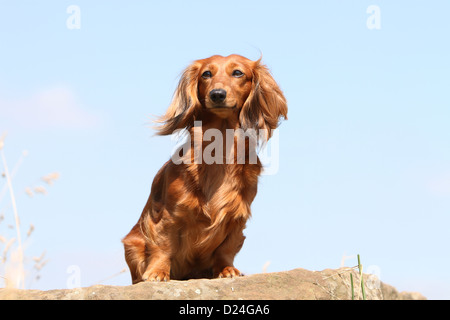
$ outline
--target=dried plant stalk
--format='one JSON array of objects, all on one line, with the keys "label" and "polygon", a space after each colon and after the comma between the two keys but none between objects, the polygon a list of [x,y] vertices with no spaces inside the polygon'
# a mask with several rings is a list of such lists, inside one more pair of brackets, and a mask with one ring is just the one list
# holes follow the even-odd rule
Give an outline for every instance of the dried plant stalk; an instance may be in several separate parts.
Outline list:
[{"label": "dried plant stalk", "polygon": [[24,280],[23,257],[23,252],[21,236],[20,231],[20,225],[17,207],[15,197],[7,164],[6,159],[3,148],[3,139],[2,141],[2,145],[0,145],[0,154],[2,159],[4,170],[5,175],[7,182],[7,184],[9,191],[14,214],[15,225],[16,229],[18,244],[18,257],[19,261],[18,271],[19,275],[17,281],[17,288],[24,288]]}]

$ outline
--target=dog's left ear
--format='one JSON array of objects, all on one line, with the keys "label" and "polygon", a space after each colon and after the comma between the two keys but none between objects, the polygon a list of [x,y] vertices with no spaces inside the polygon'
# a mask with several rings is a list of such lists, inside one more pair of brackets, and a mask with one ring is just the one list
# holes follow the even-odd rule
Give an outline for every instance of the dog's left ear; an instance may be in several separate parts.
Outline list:
[{"label": "dog's left ear", "polygon": [[266,139],[268,140],[272,135],[272,130],[277,128],[280,122],[281,118],[287,119],[287,103],[283,93],[265,65],[261,65],[261,58],[254,62],[253,70],[252,91],[244,104],[240,114],[240,123],[244,129],[252,128],[258,130],[266,130]]},{"label": "dog's left ear", "polygon": [[155,127],[159,135],[169,135],[178,129],[188,129],[194,126],[194,123],[201,109],[201,105],[198,98],[198,75],[201,64],[197,61],[196,61],[186,68],[182,74],[172,100],[171,104],[165,114],[156,121],[162,125]]}]

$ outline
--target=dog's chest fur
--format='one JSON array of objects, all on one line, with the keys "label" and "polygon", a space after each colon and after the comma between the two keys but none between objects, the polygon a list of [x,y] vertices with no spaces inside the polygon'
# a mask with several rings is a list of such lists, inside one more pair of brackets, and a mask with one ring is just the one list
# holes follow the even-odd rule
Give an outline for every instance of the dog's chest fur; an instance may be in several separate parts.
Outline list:
[{"label": "dog's chest fur", "polygon": [[[179,245],[174,256],[173,271],[177,270],[178,260],[180,265],[187,261],[202,268],[211,268],[214,252],[231,232],[242,231],[245,227],[245,223],[251,214],[250,204],[256,194],[257,180],[248,179],[247,175],[252,175],[255,170],[259,172],[261,168],[259,163],[254,165],[244,164],[240,165],[236,164],[188,165],[186,172],[197,186],[184,197],[185,201],[180,201],[179,204],[182,208],[183,215],[178,217],[178,225],[182,226],[178,231]],[[231,226],[235,229],[237,225],[241,226],[242,230],[233,230]],[[188,208],[189,214],[184,214]]]}]

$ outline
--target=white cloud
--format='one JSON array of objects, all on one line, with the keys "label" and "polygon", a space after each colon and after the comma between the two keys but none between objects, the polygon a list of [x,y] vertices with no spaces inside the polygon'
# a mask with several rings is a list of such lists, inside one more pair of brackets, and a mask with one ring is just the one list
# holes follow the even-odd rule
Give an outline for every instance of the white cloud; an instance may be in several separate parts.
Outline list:
[{"label": "white cloud", "polygon": [[11,99],[7,100],[0,97],[0,121],[12,125],[17,125],[29,128],[67,128],[72,129],[96,127],[100,121],[99,117],[89,112],[81,105],[72,91],[66,87],[58,86],[43,90],[38,92],[28,98]]}]

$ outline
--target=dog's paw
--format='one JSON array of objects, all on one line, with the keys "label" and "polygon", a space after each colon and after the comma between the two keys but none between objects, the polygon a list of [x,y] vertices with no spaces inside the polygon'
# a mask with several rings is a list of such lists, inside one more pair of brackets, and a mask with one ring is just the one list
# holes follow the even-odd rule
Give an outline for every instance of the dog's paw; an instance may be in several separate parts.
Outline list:
[{"label": "dog's paw", "polygon": [[166,282],[170,280],[170,273],[164,270],[160,270],[153,269],[149,270],[148,270],[143,274],[142,279],[143,281],[158,282],[162,281]]},{"label": "dog's paw", "polygon": [[237,268],[229,266],[228,266],[224,268],[223,268],[221,272],[217,275],[217,278],[232,278],[244,275],[237,269]]}]

